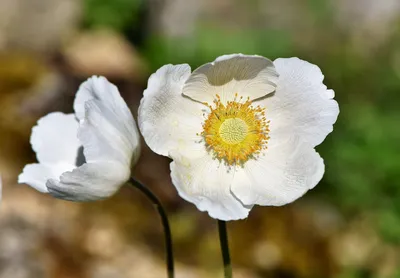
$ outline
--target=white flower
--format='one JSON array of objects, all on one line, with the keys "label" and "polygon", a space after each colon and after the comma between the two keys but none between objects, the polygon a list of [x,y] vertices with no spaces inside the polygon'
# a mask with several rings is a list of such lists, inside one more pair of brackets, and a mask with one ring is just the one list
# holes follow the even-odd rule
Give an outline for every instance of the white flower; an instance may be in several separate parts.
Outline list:
[{"label": "white flower", "polygon": [[102,199],[111,196],[129,179],[132,165],[136,163],[140,150],[138,130],[131,113],[116,87],[103,77],[92,77],[82,84],[77,92],[74,104],[75,114],[65,114],[58,112],[50,113],[39,120],[37,125],[32,129],[31,140],[31,145],[37,156],[39,163],[26,165],[17,182],[27,184],[42,192],[49,193],[55,197],[68,200],[79,201],[86,201]]},{"label": "white flower", "polygon": [[314,149],[330,133],[339,113],[338,103],[333,99],[335,93],[322,83],[324,77],[319,67],[297,58],[278,59],[273,62],[263,57],[236,54],[222,56],[192,72],[188,64],[164,66],[151,76],[139,108],[139,127],[147,144],[154,152],[174,159],[170,165],[172,181],[181,197],[195,204],[199,210],[208,212],[211,217],[223,220],[232,220],[245,218],[254,204],[261,205],[279,206],[292,202],[314,187],[322,178],[324,171],[324,164],[322,159]]}]

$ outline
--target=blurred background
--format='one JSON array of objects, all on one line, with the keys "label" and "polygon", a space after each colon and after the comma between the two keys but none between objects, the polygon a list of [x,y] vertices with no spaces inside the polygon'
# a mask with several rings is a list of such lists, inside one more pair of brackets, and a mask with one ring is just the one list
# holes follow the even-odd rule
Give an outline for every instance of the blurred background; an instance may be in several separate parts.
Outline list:
[{"label": "blurred background", "polygon": [[[139,191],[126,187],[109,200],[91,203],[73,203],[54,199],[27,186],[17,184],[17,176],[25,165],[37,161],[29,143],[30,130],[39,118],[52,111],[72,112],[72,103],[79,83],[94,74],[104,75],[117,85],[135,115],[149,75],[165,63],[188,63],[194,68],[223,54],[233,53],[258,54],[271,58],[297,56],[320,66],[325,76],[325,85],[335,90],[341,111],[333,132],[318,149],[325,161],[326,173],[321,183],[304,197],[292,204],[278,208],[256,207],[246,221],[229,222],[231,252],[236,278],[396,278],[400,277],[400,0],[392,0],[88,0],[0,0],[0,172],[3,177],[4,189],[0,212],[0,278],[152,278],[165,277],[162,229],[157,214]],[[216,222],[178,197],[169,177],[169,160],[154,154],[145,146],[134,174],[158,194],[168,209],[174,236],[178,278],[222,277],[222,271]]]}]

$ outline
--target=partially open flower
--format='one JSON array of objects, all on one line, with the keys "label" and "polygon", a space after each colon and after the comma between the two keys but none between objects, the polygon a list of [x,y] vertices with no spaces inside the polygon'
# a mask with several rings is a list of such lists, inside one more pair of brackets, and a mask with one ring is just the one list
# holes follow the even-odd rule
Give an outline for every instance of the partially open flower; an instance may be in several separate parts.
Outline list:
[{"label": "partially open flower", "polygon": [[246,218],[250,210],[254,204],[280,206],[294,201],[316,185],[324,174],[324,163],[314,147],[322,142],[331,131],[339,112],[338,104],[333,98],[335,93],[322,83],[324,77],[319,67],[297,58],[278,59],[273,62],[263,57],[238,54],[221,56],[211,63],[205,64],[192,72],[188,64],[164,66],[151,76],[139,108],[139,127],[147,144],[154,152],[172,158],[171,169],[172,180],[181,197],[195,204],[199,210],[208,212],[211,217],[223,220],[232,220]]},{"label": "partially open flower", "polygon": [[26,165],[17,182],[27,184],[42,192],[48,193],[58,198],[75,201],[87,201],[107,198],[113,194],[129,179],[132,167],[139,157],[140,145],[139,137],[135,122],[131,113],[116,87],[103,77],[92,77],[82,84],[77,92],[74,104],[75,114],[65,114],[58,112],[50,113],[39,120],[37,125],[32,129],[31,142],[32,148],[36,153],[39,163]]}]

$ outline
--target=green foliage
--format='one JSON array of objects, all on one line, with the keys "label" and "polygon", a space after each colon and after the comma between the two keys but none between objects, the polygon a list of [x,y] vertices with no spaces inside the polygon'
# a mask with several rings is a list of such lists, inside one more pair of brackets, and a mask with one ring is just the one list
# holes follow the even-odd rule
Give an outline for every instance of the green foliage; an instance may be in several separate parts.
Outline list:
[{"label": "green foliage", "polygon": [[[325,181],[328,185],[329,198],[335,202],[343,209],[352,213],[357,212],[369,212],[376,217],[375,223],[384,240],[394,243],[400,243],[400,132],[399,128],[400,116],[398,109],[400,101],[400,85],[399,78],[392,64],[396,49],[389,45],[373,61],[343,47],[345,54],[325,59],[329,86],[335,89],[341,110],[338,121],[334,128],[334,132],[321,147],[322,152],[326,165]],[[376,67],[376,60],[381,64]]]},{"label": "green foliage", "polygon": [[334,277],[337,278],[362,278],[364,277],[360,271],[353,269],[345,269],[338,275]]},{"label": "green foliage", "polygon": [[396,272],[391,278],[400,278],[400,267],[399,267]]},{"label": "green foliage", "polygon": [[206,62],[212,61],[217,57],[221,55],[234,53],[257,54],[269,57],[275,57],[286,56],[291,52],[292,44],[287,33],[276,30],[229,30],[208,26],[200,26],[191,37],[179,38],[151,37],[145,49],[145,54],[154,70],[167,63],[177,64],[178,63],[188,63],[194,68]]},{"label": "green foliage", "polygon": [[121,31],[125,28],[129,27],[132,23],[133,25],[137,19],[140,6],[143,0],[84,0],[84,24],[91,28],[105,27]]},{"label": "green foliage", "polygon": [[333,12],[332,3],[328,1],[314,0],[307,0],[308,7],[312,15],[317,23],[322,24],[329,24],[331,21],[333,16]]},{"label": "green foliage", "polygon": [[396,208],[390,209],[388,206],[386,209],[382,209],[380,213],[379,214],[379,226],[381,234],[386,241],[396,243],[396,244],[400,243],[400,211],[398,207]]},{"label": "green foliage", "polygon": [[350,104],[342,104],[342,112],[338,123],[335,130],[335,138],[331,140],[331,149],[327,151],[328,167],[327,171],[329,179],[331,180],[339,194],[340,201],[346,206],[352,208],[363,206],[374,206],[378,204],[385,204],[388,200],[400,198],[400,194],[399,173],[395,170],[400,168],[400,161],[398,158],[400,154],[400,147],[397,143],[400,139],[400,133],[393,129],[400,119],[400,115],[395,114],[387,111],[380,111],[380,109],[368,103]]}]

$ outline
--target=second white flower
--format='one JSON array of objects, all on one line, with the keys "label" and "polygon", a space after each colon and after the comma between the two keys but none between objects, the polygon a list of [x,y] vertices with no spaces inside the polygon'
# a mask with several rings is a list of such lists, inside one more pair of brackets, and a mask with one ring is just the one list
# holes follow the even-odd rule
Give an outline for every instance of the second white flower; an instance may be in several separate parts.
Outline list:
[{"label": "second white flower", "polygon": [[112,195],[130,178],[131,168],[138,159],[140,150],[140,143],[138,131],[131,113],[116,87],[103,77],[92,77],[82,84],[77,92],[74,104],[75,114],[64,114],[60,112],[52,112],[38,121],[38,125],[33,128],[31,138],[31,145],[37,155],[38,163],[26,165],[17,182],[28,184],[41,192],[48,193],[58,198],[75,201],[87,201],[103,199]]}]

